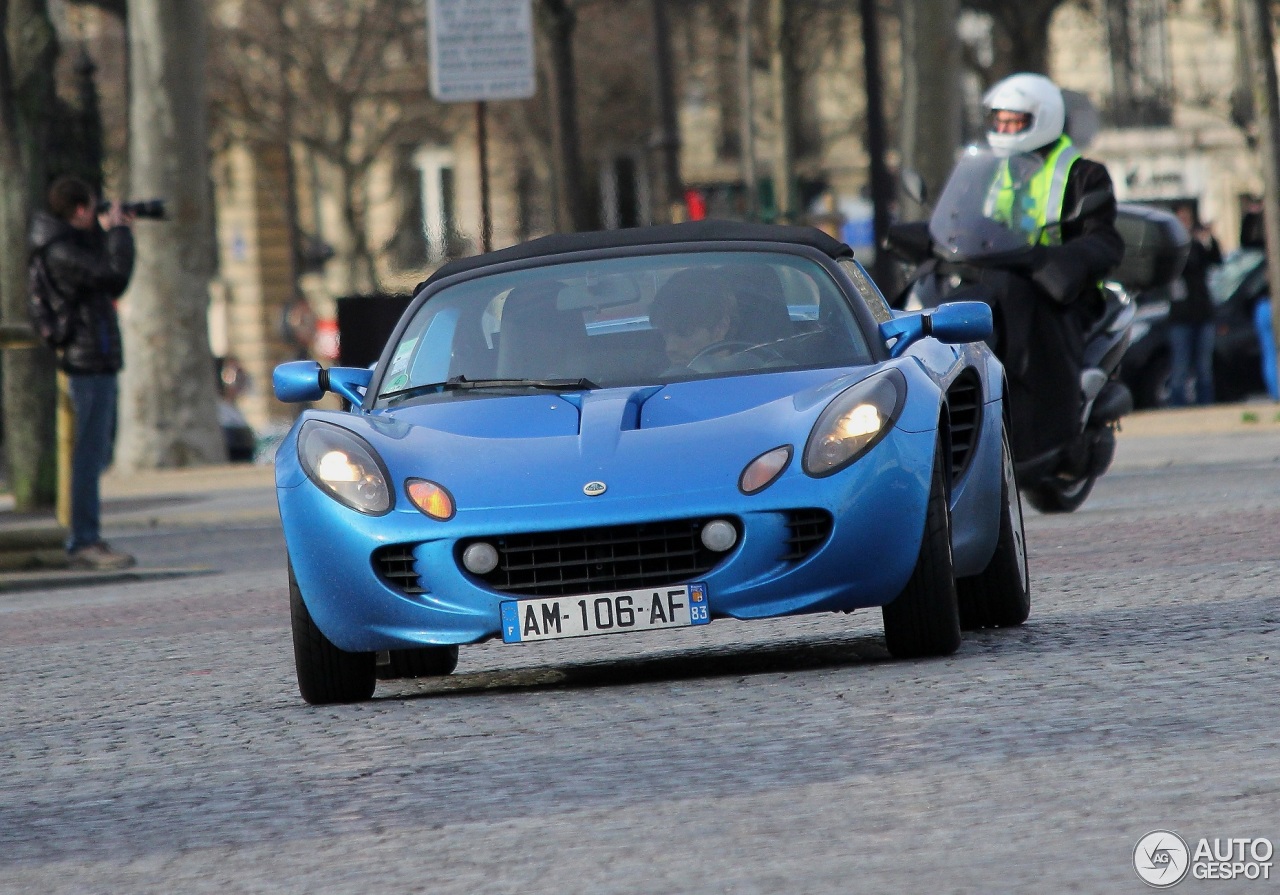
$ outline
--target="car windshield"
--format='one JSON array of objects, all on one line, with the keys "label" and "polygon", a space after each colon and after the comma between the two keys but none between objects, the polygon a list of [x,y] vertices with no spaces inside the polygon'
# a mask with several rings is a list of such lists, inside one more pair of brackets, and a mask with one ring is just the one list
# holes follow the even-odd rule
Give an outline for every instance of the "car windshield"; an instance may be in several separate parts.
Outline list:
[{"label": "car windshield", "polygon": [[1214,300],[1219,304],[1228,301],[1245,280],[1264,260],[1264,254],[1261,250],[1243,248],[1229,254],[1218,267],[1211,270],[1208,280],[1209,287]]},{"label": "car windshield", "polygon": [[571,390],[669,383],[696,378],[774,370],[869,364],[870,351],[847,297],[824,267],[809,258],[781,252],[727,251],[638,255],[573,262],[478,277],[441,290],[419,308],[394,347],[376,396],[380,407],[418,396],[448,391]]}]

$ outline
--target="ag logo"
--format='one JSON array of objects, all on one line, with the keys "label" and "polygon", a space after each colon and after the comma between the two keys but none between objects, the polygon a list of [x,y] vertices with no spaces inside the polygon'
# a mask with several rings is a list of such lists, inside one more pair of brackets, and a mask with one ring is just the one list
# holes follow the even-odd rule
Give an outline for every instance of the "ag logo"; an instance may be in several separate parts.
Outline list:
[{"label": "ag logo", "polygon": [[593,481],[583,485],[583,491],[586,496],[598,496],[604,493],[607,489],[606,483],[600,481]]},{"label": "ag logo", "polygon": [[1135,870],[1142,881],[1155,888],[1168,888],[1174,886],[1185,877],[1189,868],[1190,853],[1187,844],[1178,834],[1163,829],[1147,833],[1136,845],[1133,856]]}]

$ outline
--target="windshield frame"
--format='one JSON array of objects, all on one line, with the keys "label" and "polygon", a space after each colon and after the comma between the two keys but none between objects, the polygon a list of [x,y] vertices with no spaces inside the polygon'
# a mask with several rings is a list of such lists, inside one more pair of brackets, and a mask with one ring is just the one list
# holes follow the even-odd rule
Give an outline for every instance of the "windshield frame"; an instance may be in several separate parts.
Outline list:
[{"label": "windshield frame", "polygon": [[[470,269],[434,282],[425,281],[400,318],[382,349],[361,409],[367,412],[386,407],[386,396],[382,395],[383,381],[391,366],[391,360],[406,331],[420,314],[424,305],[443,291],[473,280],[528,270],[545,270],[558,266],[588,261],[636,257],[688,254],[737,253],[766,253],[799,257],[815,263],[823,270],[837,294],[844,300],[866,345],[871,364],[888,358],[878,326],[863,298],[850,289],[848,275],[839,268],[835,259],[817,248],[803,244],[750,240],[707,240],[693,242],[665,243],[599,248],[504,262]],[[483,395],[481,390],[470,394]]]}]

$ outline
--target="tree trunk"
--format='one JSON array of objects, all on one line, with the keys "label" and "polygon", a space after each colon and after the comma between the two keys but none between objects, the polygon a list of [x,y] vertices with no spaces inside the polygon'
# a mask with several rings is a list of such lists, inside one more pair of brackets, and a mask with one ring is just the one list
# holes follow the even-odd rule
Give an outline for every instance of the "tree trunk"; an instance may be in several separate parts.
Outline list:
[{"label": "tree trunk", "polygon": [[588,229],[589,214],[584,197],[579,125],[577,110],[577,91],[573,37],[576,24],[576,14],[563,0],[547,0],[545,5],[550,17],[549,31],[551,66],[554,82],[551,93],[554,116],[553,139],[557,168],[556,178],[559,213],[565,229],[574,232]]},{"label": "tree trunk", "polygon": [[[48,112],[54,105],[53,65],[58,50],[43,0],[5,2],[0,13],[0,33],[5,36],[0,52],[0,179],[0,319],[6,324],[27,325],[27,228],[34,197],[42,197],[47,174],[43,161]],[[52,507],[56,491],[56,466],[54,412],[56,397],[53,354],[37,344],[27,343],[26,347],[7,347],[3,353],[3,432],[9,470],[9,482],[18,512]]]},{"label": "tree trunk", "polygon": [[128,31],[131,54],[130,91],[131,122],[130,149],[132,191],[137,198],[164,197],[169,204],[169,221],[143,221],[135,225],[138,253],[133,282],[124,299],[125,368],[122,383],[117,464],[131,470],[187,466],[226,461],[226,450],[218,420],[213,362],[209,345],[207,320],[208,290],[214,255],[204,82],[205,38],[205,4],[198,0],[131,0]]},{"label": "tree trunk", "polygon": [[[959,13],[958,0],[901,0],[903,102],[901,126],[903,168],[918,171],[936,198],[950,173],[961,138],[962,98],[960,92],[960,48],[955,26]],[[926,211],[907,197],[902,197],[903,219],[920,220]]]}]

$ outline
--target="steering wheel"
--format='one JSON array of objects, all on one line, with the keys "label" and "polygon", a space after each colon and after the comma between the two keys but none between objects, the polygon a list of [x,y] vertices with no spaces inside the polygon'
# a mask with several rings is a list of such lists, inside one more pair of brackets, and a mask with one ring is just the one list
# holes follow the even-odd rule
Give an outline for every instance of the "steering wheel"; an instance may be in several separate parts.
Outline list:
[{"label": "steering wheel", "polygon": [[708,363],[717,355],[725,353],[732,355],[754,352],[758,352],[768,360],[784,360],[783,356],[770,345],[741,340],[722,340],[709,345],[697,353],[687,364],[689,368],[699,372],[715,372],[715,366]]}]

